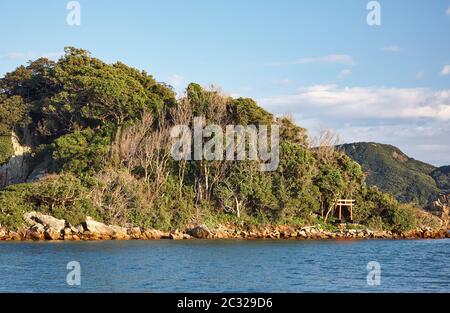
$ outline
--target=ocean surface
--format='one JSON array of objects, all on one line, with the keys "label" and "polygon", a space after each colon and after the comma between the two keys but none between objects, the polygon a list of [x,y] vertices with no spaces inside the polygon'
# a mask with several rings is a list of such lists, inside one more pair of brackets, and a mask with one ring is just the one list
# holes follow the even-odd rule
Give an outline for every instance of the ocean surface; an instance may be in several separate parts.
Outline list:
[{"label": "ocean surface", "polygon": [[[385,240],[339,241],[278,241],[266,240],[244,241],[117,241],[95,242],[0,242],[0,292],[450,292],[450,239],[440,240],[407,240],[401,241]],[[80,266],[79,276],[74,267],[66,268],[70,261],[77,261]],[[74,277],[80,277],[78,285],[68,285],[68,277],[71,284],[78,282]]]}]

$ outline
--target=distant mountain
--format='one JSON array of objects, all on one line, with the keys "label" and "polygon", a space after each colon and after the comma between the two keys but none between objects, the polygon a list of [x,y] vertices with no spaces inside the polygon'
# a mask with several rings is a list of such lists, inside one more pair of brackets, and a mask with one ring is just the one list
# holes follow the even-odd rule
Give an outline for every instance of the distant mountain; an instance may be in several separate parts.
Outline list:
[{"label": "distant mountain", "polygon": [[382,191],[390,193],[396,197],[399,201],[406,202],[416,202],[422,206],[426,206],[430,200],[434,199],[441,191],[450,189],[450,166],[446,166],[438,168],[432,165],[410,158],[395,146],[377,143],[367,142],[354,143],[341,145],[337,147],[343,150],[346,154],[361,165],[363,170],[367,176],[367,184],[373,186],[378,186]]}]

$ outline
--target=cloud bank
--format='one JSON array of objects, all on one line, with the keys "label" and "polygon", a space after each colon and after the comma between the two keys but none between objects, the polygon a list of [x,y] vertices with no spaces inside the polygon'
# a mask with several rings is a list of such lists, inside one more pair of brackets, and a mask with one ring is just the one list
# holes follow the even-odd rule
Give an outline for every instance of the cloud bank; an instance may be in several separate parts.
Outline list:
[{"label": "cloud bank", "polygon": [[444,121],[450,121],[450,89],[446,90],[435,90],[424,88],[396,88],[374,87],[340,87],[334,83],[329,85],[316,85],[297,89],[295,93],[287,95],[280,95],[261,99],[260,102],[265,106],[270,108],[275,111],[286,111],[295,112],[314,109],[320,114],[353,118],[388,118],[397,119],[420,118],[429,118]]},{"label": "cloud bank", "polygon": [[364,87],[341,87],[335,84],[328,85],[316,85],[299,88],[291,94],[285,94],[259,99],[260,105],[279,115],[291,112],[298,124],[309,129],[312,136],[316,135],[324,128],[331,128],[337,131],[342,137],[344,142],[371,141],[392,144],[399,147],[406,153],[418,159],[437,165],[450,165],[450,89],[410,88]]}]

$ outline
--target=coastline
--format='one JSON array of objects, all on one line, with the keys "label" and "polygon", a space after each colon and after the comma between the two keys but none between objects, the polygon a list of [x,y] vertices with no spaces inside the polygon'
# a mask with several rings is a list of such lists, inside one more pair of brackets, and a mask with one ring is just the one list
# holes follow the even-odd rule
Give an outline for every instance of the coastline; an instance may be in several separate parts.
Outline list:
[{"label": "coastline", "polygon": [[87,217],[85,221],[74,227],[63,220],[57,219],[51,216],[35,212],[30,212],[23,215],[27,225],[13,231],[0,226],[0,241],[83,241],[106,240],[186,240],[205,239],[209,240],[220,239],[230,239],[253,240],[257,239],[290,240],[342,240],[383,239],[437,239],[450,238],[450,234],[446,228],[434,229],[430,227],[419,227],[413,230],[405,231],[387,231],[371,230],[366,228],[356,229],[349,229],[345,223],[337,230],[332,231],[323,229],[319,226],[298,227],[282,225],[276,226],[272,225],[256,226],[220,225],[212,230],[204,225],[195,225],[182,231],[178,230],[168,232],[155,229],[146,229],[138,227],[123,227],[115,225],[107,225]]}]

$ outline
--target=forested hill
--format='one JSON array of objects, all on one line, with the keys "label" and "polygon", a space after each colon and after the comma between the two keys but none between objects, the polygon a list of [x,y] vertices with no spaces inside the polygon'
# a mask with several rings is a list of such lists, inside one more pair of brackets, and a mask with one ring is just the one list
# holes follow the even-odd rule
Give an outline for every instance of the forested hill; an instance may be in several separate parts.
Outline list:
[{"label": "forested hill", "polygon": [[410,158],[395,146],[377,143],[367,142],[359,142],[339,146],[346,154],[361,165],[363,170],[366,175],[366,181],[369,186],[377,186],[383,191],[394,195],[399,201],[406,202],[416,202],[423,206],[425,206],[438,195],[441,191],[450,189],[450,166],[436,168],[435,166]]},{"label": "forested hill", "polygon": [[[373,188],[367,188],[361,166],[331,146],[310,147],[306,130],[284,117],[276,118],[251,99],[229,97],[216,90],[206,89],[195,83],[189,84],[183,97],[177,99],[170,85],[158,82],[149,74],[119,62],[108,65],[85,50],[69,47],[57,62],[42,58],[21,66],[0,79],[0,223],[3,227],[18,228],[23,224],[24,213],[34,211],[45,213],[77,225],[88,216],[108,224],[162,229],[183,229],[189,225],[203,223],[213,228],[221,224],[246,225],[331,225],[335,219],[332,209],[338,198],[355,198],[354,221],[374,229],[406,230],[421,224],[416,207],[399,203],[390,195]],[[171,131],[175,125],[186,125],[192,128],[194,118],[201,116],[207,124],[214,124],[225,130],[228,125],[279,125],[280,141],[279,165],[272,171],[260,171],[260,160],[229,161],[225,160],[175,160],[171,155],[173,144]],[[419,171],[432,171],[428,165],[421,165],[416,175],[427,187],[426,192],[418,185],[414,191],[424,193],[423,197],[436,190],[432,180]],[[395,187],[394,177],[381,187]],[[370,164],[387,162],[373,159]],[[417,165],[406,160],[405,164]]]}]

